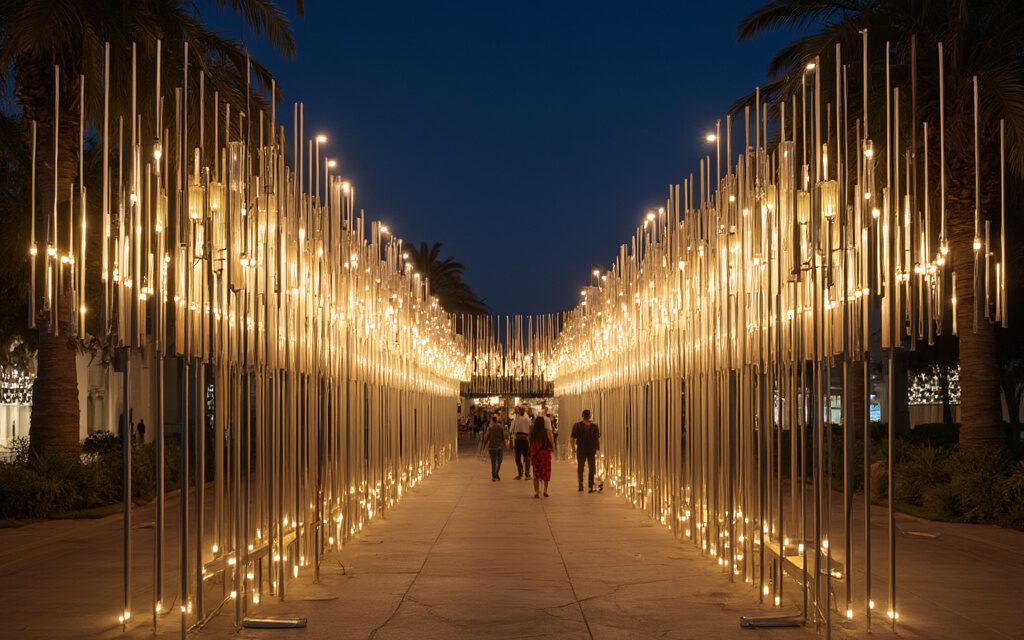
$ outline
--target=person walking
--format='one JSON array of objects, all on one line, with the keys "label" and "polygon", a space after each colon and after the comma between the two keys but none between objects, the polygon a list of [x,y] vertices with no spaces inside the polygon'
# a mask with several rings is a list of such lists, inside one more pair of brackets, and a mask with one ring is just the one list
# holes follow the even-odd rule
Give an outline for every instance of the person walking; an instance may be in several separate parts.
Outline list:
[{"label": "person walking", "polygon": [[506,445],[505,431],[498,418],[496,413],[492,418],[491,424],[481,440],[480,451],[481,455],[486,447],[489,452],[491,467],[492,482],[500,481],[500,468],[503,461],[503,456]]},{"label": "person walking", "polygon": [[530,455],[533,471],[534,498],[540,498],[540,486],[543,481],[543,496],[548,498],[548,487],[551,476],[551,454],[553,447],[553,438],[551,430],[547,427],[543,416],[539,416],[534,419],[530,434]]},{"label": "person walking", "polygon": [[578,491],[584,491],[583,476],[584,465],[588,465],[588,489],[591,494],[595,491],[594,479],[595,475],[596,454],[600,447],[600,430],[597,424],[591,421],[591,412],[588,408],[582,412],[582,420],[574,425],[570,436],[577,460],[578,484]]},{"label": "person walking", "polygon": [[529,434],[531,427],[531,420],[527,417],[524,406],[518,406],[515,410],[515,416],[512,422],[511,431],[513,442],[515,460],[518,474],[515,478],[516,480],[523,479],[525,470],[525,479],[531,479]]},{"label": "person walking", "polygon": [[483,409],[479,409],[474,412],[473,428],[474,438],[479,440],[484,429],[487,424],[487,419]]},{"label": "person walking", "polygon": [[144,422],[141,418],[137,424],[137,429],[139,441],[140,445],[145,443],[145,437],[146,427]]}]

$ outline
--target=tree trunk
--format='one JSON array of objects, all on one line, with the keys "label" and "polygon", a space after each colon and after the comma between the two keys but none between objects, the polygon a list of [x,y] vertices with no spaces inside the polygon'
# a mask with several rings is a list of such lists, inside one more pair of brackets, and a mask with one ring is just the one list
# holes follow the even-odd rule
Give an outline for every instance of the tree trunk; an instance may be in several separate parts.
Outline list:
[{"label": "tree trunk", "polygon": [[[964,163],[964,157],[953,154],[948,176],[952,185],[947,192],[947,225],[952,267],[956,274],[956,314],[960,364],[961,414],[960,445],[962,449],[1003,448],[1006,444],[1000,399],[998,353],[995,326],[984,318],[983,277],[983,252],[979,265],[979,304],[978,319],[975,325],[974,264],[974,208],[973,161]],[[991,210],[991,190],[983,190],[982,211]]]},{"label": "tree trunk", "polygon": [[80,453],[79,434],[79,404],[75,346],[66,335],[54,335],[40,325],[37,358],[37,374],[33,384],[33,391],[30,436],[30,448],[32,452],[41,455],[74,458]]},{"label": "tree trunk", "polygon": [[[47,243],[54,243],[59,253],[67,253],[69,249],[68,195],[78,170],[79,130],[79,88],[77,71],[66,66],[61,68],[59,129],[54,128],[54,59],[46,55],[36,58],[18,59],[15,72],[16,94],[26,119],[37,121],[37,186],[36,239],[38,245],[36,299],[38,329],[37,374],[34,382],[30,432],[30,445],[33,452],[40,455],[77,456],[79,452],[80,419],[76,359],[76,347],[68,331],[71,280],[65,272],[64,290],[54,292],[58,302],[56,321],[59,335],[53,336],[49,310],[44,310]],[[58,235],[53,234],[55,183],[58,215]],[[54,173],[53,153],[55,135],[59,144],[56,177]],[[65,268],[56,260],[55,269]]]}]

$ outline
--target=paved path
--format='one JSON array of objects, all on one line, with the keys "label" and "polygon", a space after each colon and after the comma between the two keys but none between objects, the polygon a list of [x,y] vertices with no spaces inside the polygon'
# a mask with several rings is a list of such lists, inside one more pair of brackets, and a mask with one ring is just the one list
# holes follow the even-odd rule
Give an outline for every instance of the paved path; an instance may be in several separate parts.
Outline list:
[{"label": "paved path", "polygon": [[[533,499],[532,483],[512,480],[516,467],[507,456],[500,483],[489,482],[489,466],[464,449],[461,458],[422,484],[382,521],[375,521],[338,556],[329,557],[318,586],[303,578],[290,590],[288,603],[265,602],[262,613],[296,613],[310,618],[307,631],[242,630],[241,638],[371,638],[375,640],[479,638],[747,638],[814,638],[814,631],[801,629],[741,630],[739,615],[757,611],[755,592],[749,587],[730,585],[714,564],[615,495],[577,493],[574,466],[566,462],[555,463],[550,499]],[[199,637],[219,637],[232,631],[232,620],[222,614]]]},{"label": "paved path", "polygon": [[[577,493],[573,464],[556,462],[550,499],[532,499],[532,485],[512,479],[515,464],[507,456],[501,483],[490,483],[488,465],[464,448],[462,457],[419,485],[384,520],[376,520],[339,553],[326,557],[320,584],[312,584],[310,571],[290,583],[286,603],[267,596],[257,614],[298,614],[309,618],[307,630],[244,630],[236,636],[232,611],[215,616],[197,638],[335,639],[566,638],[804,639],[818,637],[813,629],[740,630],[739,615],[761,611],[750,586],[729,583],[715,564],[616,495]],[[126,635],[116,623],[120,589],[120,519],[115,516],[99,520],[45,522],[0,532],[0,638],[154,638],[150,619],[136,619]],[[933,523],[899,514],[900,639],[1024,638],[1017,623],[1020,594],[1024,588],[1024,533],[986,526]],[[135,604],[151,601],[152,509],[138,509],[134,532]],[[179,637],[176,615],[160,619],[157,638]],[[835,628],[834,638],[865,638],[862,621],[849,629]],[[168,555],[167,591],[173,593],[178,583],[173,553]],[[876,541],[885,540],[881,509],[872,517]],[[878,624],[870,637],[887,640],[894,637]],[[875,567],[884,567],[883,543],[875,547]],[[875,594],[885,594],[884,577],[876,575]],[[176,500],[170,500],[167,520],[176,522]],[[173,525],[167,533],[170,550],[177,544]],[[799,593],[791,582],[787,594]]]}]

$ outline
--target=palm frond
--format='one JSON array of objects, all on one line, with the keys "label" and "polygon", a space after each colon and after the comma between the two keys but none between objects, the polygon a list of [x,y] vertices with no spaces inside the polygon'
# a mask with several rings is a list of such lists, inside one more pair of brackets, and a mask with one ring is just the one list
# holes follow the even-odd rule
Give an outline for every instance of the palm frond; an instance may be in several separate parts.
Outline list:
[{"label": "palm frond", "polygon": [[[290,57],[295,55],[295,40],[286,14],[273,0],[213,0],[213,3],[223,8],[229,8],[242,17],[248,26],[258,34],[265,37],[279,52]],[[300,14],[303,9],[300,5]]]},{"label": "palm frond", "polygon": [[802,29],[821,21],[825,21],[847,13],[854,13],[863,9],[865,3],[854,0],[847,2],[820,0],[772,0],[743,18],[737,28],[737,38],[741,41],[749,40],[763,33],[784,28]]}]

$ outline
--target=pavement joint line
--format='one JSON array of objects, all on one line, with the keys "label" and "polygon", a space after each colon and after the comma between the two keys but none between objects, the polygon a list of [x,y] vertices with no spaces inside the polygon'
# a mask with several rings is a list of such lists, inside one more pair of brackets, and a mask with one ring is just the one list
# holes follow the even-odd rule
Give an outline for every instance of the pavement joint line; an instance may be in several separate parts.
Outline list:
[{"label": "pavement joint line", "polygon": [[541,505],[544,516],[544,520],[547,526],[569,584],[573,597],[587,630],[588,636],[593,640],[594,635],[577,593],[571,576],[560,546],[553,530],[546,506],[546,499]]},{"label": "pavement joint line", "polygon": [[[419,578],[430,557],[430,555],[447,528],[455,512],[462,501],[471,483],[464,483],[462,490],[458,499],[453,505],[441,528],[424,555],[423,560],[402,596],[392,612],[384,621],[370,632],[368,636],[368,640],[372,640],[376,637],[377,633],[389,624],[399,612],[416,582]],[[454,464],[458,458],[447,463],[450,465]]]}]

